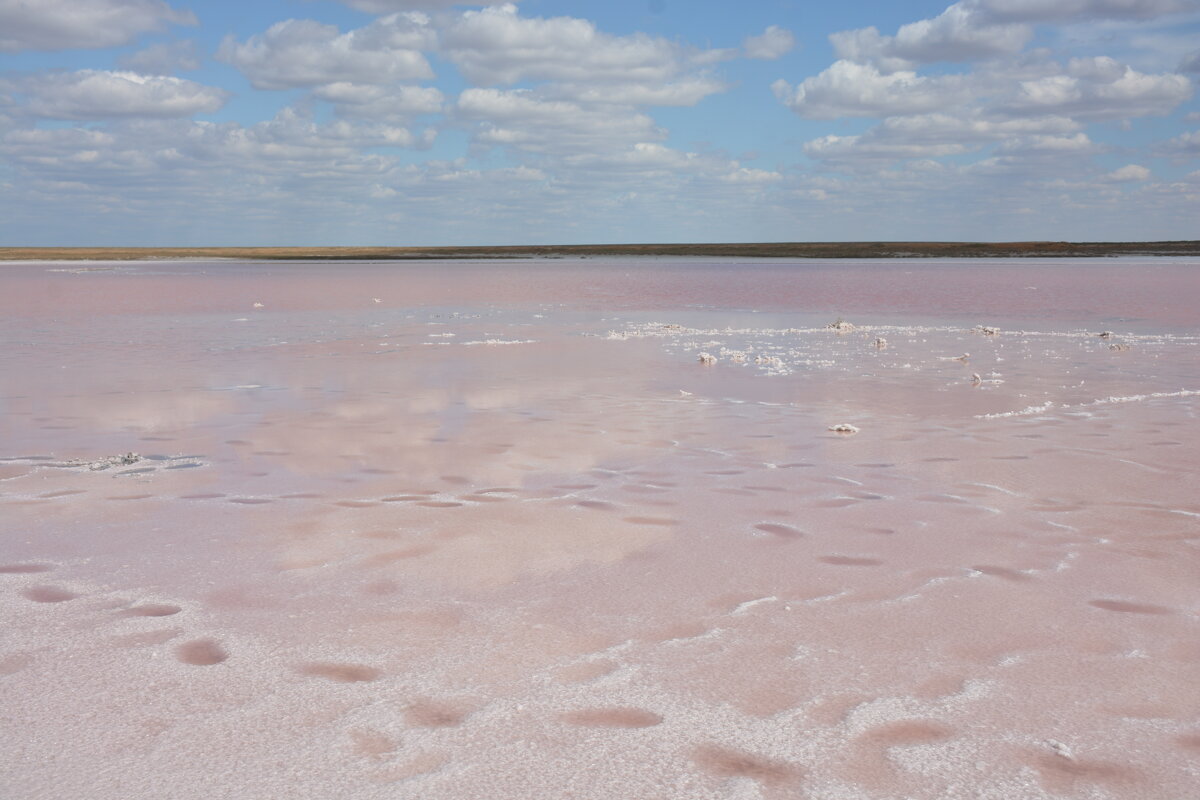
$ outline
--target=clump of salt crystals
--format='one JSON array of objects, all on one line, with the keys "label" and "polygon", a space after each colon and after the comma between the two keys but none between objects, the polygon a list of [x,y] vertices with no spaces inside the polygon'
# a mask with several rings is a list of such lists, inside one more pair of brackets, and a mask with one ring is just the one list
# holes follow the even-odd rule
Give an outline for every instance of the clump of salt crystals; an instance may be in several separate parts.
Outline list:
[{"label": "clump of salt crystals", "polygon": [[828,430],[839,433],[850,434],[855,434],[859,432],[859,428],[853,425],[845,423],[841,423],[829,427]]},{"label": "clump of salt crystals", "polygon": [[716,357],[706,352],[701,352],[698,357],[698,362],[705,365],[711,365],[717,362],[717,358]]},{"label": "clump of salt crystals", "polygon": [[93,460],[76,459],[66,462],[64,466],[85,468],[92,471],[104,470],[114,467],[132,465],[142,460],[142,455],[132,452],[125,453]]}]

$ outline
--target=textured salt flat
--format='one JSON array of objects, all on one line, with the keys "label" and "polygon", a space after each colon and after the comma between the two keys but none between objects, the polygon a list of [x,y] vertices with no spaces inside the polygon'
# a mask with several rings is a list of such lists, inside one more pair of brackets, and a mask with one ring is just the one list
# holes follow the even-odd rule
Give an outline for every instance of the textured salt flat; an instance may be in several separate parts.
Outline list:
[{"label": "textured salt flat", "polygon": [[[0,270],[0,688],[0,796],[19,798],[831,798],[1190,798],[1200,783],[1200,422],[1200,264],[1184,260],[811,263],[628,261],[437,263],[433,265],[176,263],[7,266]],[[134,451],[136,462],[101,462]]]}]

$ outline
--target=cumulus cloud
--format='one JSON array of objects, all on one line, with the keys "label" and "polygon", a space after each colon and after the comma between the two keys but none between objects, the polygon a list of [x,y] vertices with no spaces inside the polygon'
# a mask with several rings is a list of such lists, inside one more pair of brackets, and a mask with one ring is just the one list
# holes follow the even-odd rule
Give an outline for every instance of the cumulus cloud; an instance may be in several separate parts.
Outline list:
[{"label": "cumulus cloud", "polygon": [[21,110],[31,116],[67,120],[88,120],[135,117],[158,118],[185,117],[200,113],[211,113],[221,109],[230,94],[221,89],[174,77],[144,75],[132,72],[89,70],[67,73],[47,73],[31,77],[18,84],[19,91],[27,98]]},{"label": "cumulus cloud", "polygon": [[884,116],[925,113],[959,104],[970,98],[969,88],[962,77],[956,75],[924,77],[910,71],[884,73],[872,65],[839,60],[818,75],[806,79],[794,88],[784,80],[777,81],[771,86],[778,98],[801,116],[819,119],[831,119],[846,116]]},{"label": "cumulus cloud", "polygon": [[1073,135],[1037,135],[1009,140],[1001,145],[1000,151],[1006,155],[1039,156],[1065,156],[1098,153],[1098,148],[1085,133],[1080,132]]},{"label": "cumulus cloud", "polygon": [[587,104],[611,104],[627,106],[693,106],[708,95],[724,91],[728,87],[725,83],[709,76],[698,75],[684,77],[664,83],[638,83],[590,85],[568,83],[547,85],[541,88],[541,93],[545,96],[558,99],[568,99]]},{"label": "cumulus cloud", "polygon": [[776,25],[770,25],[761,35],[748,37],[743,40],[743,51],[746,57],[750,58],[768,60],[778,59],[793,49],[795,45],[795,37],[791,32]]},{"label": "cumulus cloud", "polygon": [[783,180],[783,176],[780,172],[736,166],[732,170],[718,175],[718,180],[726,183],[739,184],[772,184]]},{"label": "cumulus cloud", "polygon": [[1200,9],[1200,3],[1195,0],[1056,0],[1050,3],[1043,0],[968,0],[960,4],[978,10],[985,18],[998,21],[1045,22],[1056,22],[1102,20],[1145,20]]},{"label": "cumulus cloud", "polygon": [[1142,165],[1130,164],[1119,168],[1105,175],[1102,180],[1111,183],[1117,183],[1140,182],[1149,179],[1151,175],[1151,171]]},{"label": "cumulus cloud", "polygon": [[[348,164],[369,164],[373,162],[372,156],[361,151],[365,148],[387,147],[410,148],[432,144],[432,134],[416,135],[406,128],[384,124],[357,124],[342,120],[321,124],[306,114],[293,108],[285,108],[272,119],[248,127],[226,124],[196,124],[188,132],[187,141],[202,155],[207,153],[232,156],[248,163],[261,160],[265,163],[284,161],[303,164],[308,169],[334,169],[342,162],[341,169]],[[322,165],[321,159],[330,159],[333,163]]]},{"label": "cumulus cloud", "polygon": [[983,19],[973,4],[955,3],[935,18],[921,20],[901,26],[895,36],[884,36],[874,27],[834,33],[829,38],[839,58],[862,63],[870,63],[888,71],[914,68],[917,64],[941,61],[958,62],[976,60],[1020,51],[1034,34],[1028,25],[1011,22],[994,22]]},{"label": "cumulus cloud", "polygon": [[[1047,50],[1027,49],[1037,24],[1063,21],[1074,23],[1102,20],[1147,20],[1200,7],[1200,0],[1070,0],[1054,4],[1031,0],[961,0],[936,17],[901,26],[895,36],[885,36],[873,27],[841,32],[829,37],[840,60],[794,87],[782,79],[772,86],[778,98],[796,113],[807,118],[878,117],[882,122],[859,135],[826,135],[805,143],[804,154],[834,169],[853,171],[859,163],[876,170],[881,163],[945,158],[994,148],[994,154],[980,163],[980,169],[1016,174],[1023,168],[1045,170],[1047,160],[1055,158],[1085,159],[1104,151],[1083,130],[1089,122],[1167,114],[1192,96],[1193,86],[1185,74],[1148,74],[1108,56],[1092,56],[1056,63]],[[963,74],[922,74],[922,65],[935,62],[979,61]],[[1183,141],[1164,144],[1161,151],[1179,154],[1187,147]]]},{"label": "cumulus cloud", "polygon": [[9,0],[0,0],[0,52],[18,52],[24,50],[43,50],[90,49],[124,45],[144,33],[163,30],[168,24],[193,25],[198,22],[192,12],[175,9],[160,0]]},{"label": "cumulus cloud", "polygon": [[854,161],[873,160],[892,161],[915,158],[926,158],[961,154],[968,151],[967,145],[957,143],[947,142],[936,144],[921,144],[897,142],[876,141],[860,136],[846,136],[829,135],[804,143],[803,150],[808,157],[826,161],[840,161],[849,159]]},{"label": "cumulus cloud", "polygon": [[119,66],[126,70],[143,74],[158,75],[166,75],[181,71],[189,71],[198,69],[201,62],[194,40],[184,40],[176,42],[155,44],[131,54],[122,55],[118,60]]},{"label": "cumulus cloud", "polygon": [[637,186],[639,191],[627,193],[625,202],[634,202],[639,194],[647,196],[661,191],[676,192],[687,186],[692,187],[693,198],[688,205],[694,207],[709,199],[730,193],[747,198],[755,196],[783,181],[785,177],[779,172],[744,166],[738,162],[718,154],[683,151],[658,142],[638,142],[604,151],[575,153],[564,158],[557,173],[570,183],[580,185],[622,187]]},{"label": "cumulus cloud", "polygon": [[609,109],[589,107],[569,101],[541,99],[529,90],[502,90],[487,88],[465,90],[458,99],[455,110],[458,119],[482,122],[474,136],[474,142],[487,146],[504,146],[537,153],[577,154],[587,152],[604,152],[636,143],[660,140],[666,135],[648,116],[628,110],[614,114]]},{"label": "cumulus cloud", "polygon": [[486,2],[462,2],[462,0],[339,0],[348,6],[367,13],[386,14],[400,11],[417,10],[429,10],[459,6],[479,6],[490,5]]},{"label": "cumulus cloud", "polygon": [[629,145],[604,152],[581,152],[569,157],[566,163],[572,167],[585,169],[600,173],[610,180],[618,176],[625,178],[635,175],[644,178],[668,179],[681,177],[698,157],[698,154],[681,151],[656,142],[637,142]]},{"label": "cumulus cloud", "polygon": [[980,115],[958,116],[947,114],[930,114],[908,117],[891,117],[869,132],[870,137],[877,140],[901,141],[913,143],[972,142],[981,144],[1024,135],[1058,135],[1074,133],[1081,127],[1079,123],[1065,116],[1053,116],[1007,119],[988,118]]},{"label": "cumulus cloud", "polygon": [[308,20],[291,19],[272,25],[265,33],[241,42],[227,35],[215,57],[236,67],[259,89],[307,88],[342,82],[377,85],[432,78],[433,72],[422,51],[435,47],[436,37],[427,16],[413,12],[383,17],[364,27],[343,34],[334,26]]},{"label": "cumulus cloud", "polygon": [[603,83],[629,84],[667,83],[689,66],[725,56],[723,52],[690,53],[671,41],[639,33],[627,36],[614,36],[601,32],[588,20],[568,17],[546,18],[527,18],[520,15],[512,3],[464,13],[441,31],[442,51],[471,82],[478,86],[493,86],[517,83],[526,80],[546,80],[592,85]]},{"label": "cumulus cloud", "polygon": [[1026,0],[963,0],[949,6],[938,16],[902,25],[894,36],[884,35],[873,27],[835,33],[829,38],[839,58],[865,63],[872,63],[885,70],[911,69],[920,64],[939,62],[962,62],[986,59],[1020,52],[1032,38],[1036,24],[1130,19],[1147,20],[1172,14],[1200,9],[1199,0]]},{"label": "cumulus cloud", "polygon": [[1151,75],[1142,73],[1109,57],[1073,58],[1061,73],[1033,80],[1023,81],[1005,107],[1010,113],[1046,113],[1067,114],[1086,119],[1115,119],[1165,114],[1191,96],[1193,87],[1187,77],[1176,74]]},{"label": "cumulus cloud", "polygon": [[825,136],[806,143],[803,148],[806,155],[819,160],[844,162],[856,159],[875,161],[894,161],[918,158],[927,159],[974,152],[996,142],[1005,142],[1014,147],[1021,137],[1040,136],[1062,136],[1076,133],[1081,126],[1070,118],[1053,116],[1022,119],[1006,119],[988,118],[980,115],[962,116],[940,113],[889,118],[863,134],[854,136]]},{"label": "cumulus cloud", "polygon": [[396,159],[364,151],[369,148],[408,148],[429,146],[433,133],[416,134],[402,127],[376,123],[360,124],[341,120],[322,124],[297,109],[285,108],[272,119],[249,126],[186,120],[134,120],[118,123],[107,131],[82,128],[26,129],[10,132],[0,140],[0,151],[18,166],[59,179],[83,183],[108,182],[117,174],[125,179],[168,183],[181,180],[255,180],[255,176],[318,179],[334,175],[353,176],[382,171],[395,165]]},{"label": "cumulus cloud", "polygon": [[[529,18],[521,16],[513,3],[447,17],[439,31],[440,50],[475,86],[462,92],[452,110],[453,120],[472,129],[471,143],[478,148],[502,147],[521,157],[534,157],[542,167],[600,170],[600,164],[617,173],[636,168],[651,171],[653,160],[676,153],[657,144],[667,135],[642,109],[653,106],[690,106],[728,86],[710,73],[712,64],[730,56],[726,50],[695,50],[667,40],[642,34],[615,36],[604,33],[588,20],[567,17]],[[532,83],[534,88],[508,89],[499,87],[522,82]]]},{"label": "cumulus cloud", "polygon": [[412,86],[386,87],[340,82],[317,87],[313,92],[314,97],[334,104],[335,112],[340,116],[361,118],[382,119],[434,113],[442,110],[445,98],[439,89]]},{"label": "cumulus cloud", "polygon": [[1184,133],[1164,143],[1159,149],[1163,155],[1179,158],[1200,157],[1200,130]]}]

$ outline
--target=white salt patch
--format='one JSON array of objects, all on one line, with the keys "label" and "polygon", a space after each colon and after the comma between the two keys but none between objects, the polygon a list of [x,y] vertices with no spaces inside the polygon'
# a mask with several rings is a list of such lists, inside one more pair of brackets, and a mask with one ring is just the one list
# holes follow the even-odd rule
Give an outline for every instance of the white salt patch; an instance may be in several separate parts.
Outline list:
[{"label": "white salt patch", "polygon": [[778,602],[778,597],[774,596],[770,596],[744,602],[735,607],[731,613],[732,615],[736,615],[744,613],[752,608],[765,603]]},{"label": "white salt patch", "polygon": [[534,343],[538,340],[514,340],[489,339],[485,340],[470,341],[461,343],[464,346],[470,346],[483,345],[487,346],[504,345],[514,345]]},{"label": "white salt patch", "polygon": [[857,486],[864,486],[864,483],[856,480],[841,476],[830,476],[829,480]]},{"label": "white salt patch", "polygon": [[1049,401],[1044,404],[1039,406],[1029,406],[1022,410],[979,415],[975,415],[975,419],[993,419],[1017,417],[1044,413],[1055,405],[1054,401]]},{"label": "white salt patch", "polygon": [[702,633],[690,636],[682,636],[664,640],[661,644],[692,642],[711,640],[719,638],[725,635],[727,631],[727,628],[715,627]]},{"label": "white salt patch", "polygon": [[1200,396],[1200,390],[1182,390],[1174,392],[1159,392],[1144,394],[1125,396],[1113,396],[1097,399],[1089,403],[1079,404],[1075,407],[1090,405],[1099,405],[1119,403],[1138,402],[1153,399],[1179,397],[1183,397]]},{"label": "white salt patch", "polygon": [[1011,496],[1020,496],[1020,494],[1002,487],[993,484],[976,482],[969,482],[965,485],[977,486],[992,489]]}]

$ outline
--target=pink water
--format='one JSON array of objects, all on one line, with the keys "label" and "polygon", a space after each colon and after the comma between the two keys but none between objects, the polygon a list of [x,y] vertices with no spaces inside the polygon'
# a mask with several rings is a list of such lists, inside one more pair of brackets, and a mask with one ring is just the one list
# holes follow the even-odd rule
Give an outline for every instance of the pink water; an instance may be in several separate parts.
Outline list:
[{"label": "pink water", "polygon": [[[0,796],[18,798],[804,798],[1190,798],[1200,783],[1200,422],[1200,264],[1190,260],[754,262],[601,260],[379,264],[17,264],[0,267],[0,688]],[[98,470],[78,465],[132,450],[142,460]],[[840,316],[858,326],[843,333],[824,327]]]}]

